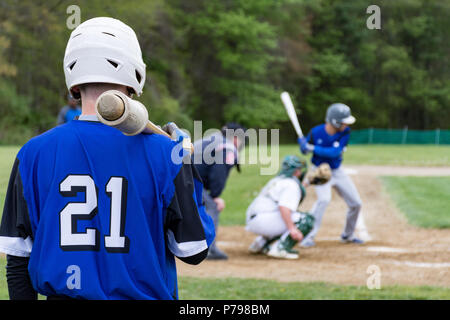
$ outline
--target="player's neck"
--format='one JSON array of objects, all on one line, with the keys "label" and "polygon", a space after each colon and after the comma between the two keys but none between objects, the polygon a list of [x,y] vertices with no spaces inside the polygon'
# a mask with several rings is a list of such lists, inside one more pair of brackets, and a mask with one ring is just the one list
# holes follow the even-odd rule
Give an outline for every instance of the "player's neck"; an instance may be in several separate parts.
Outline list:
[{"label": "player's neck", "polygon": [[335,129],[330,123],[326,123],[325,126],[325,130],[329,135],[333,135],[337,133],[336,127]]},{"label": "player's neck", "polygon": [[91,95],[90,95],[82,98],[82,115],[94,115],[96,114],[95,109],[95,104],[97,99],[98,98]]},{"label": "player's neck", "polygon": [[108,90],[118,90],[124,93],[124,94],[128,94],[128,90],[127,90],[126,86],[121,85],[100,83],[95,83],[85,87],[80,91],[82,104],[82,115],[96,115],[96,107],[95,109],[96,102],[99,96]]}]

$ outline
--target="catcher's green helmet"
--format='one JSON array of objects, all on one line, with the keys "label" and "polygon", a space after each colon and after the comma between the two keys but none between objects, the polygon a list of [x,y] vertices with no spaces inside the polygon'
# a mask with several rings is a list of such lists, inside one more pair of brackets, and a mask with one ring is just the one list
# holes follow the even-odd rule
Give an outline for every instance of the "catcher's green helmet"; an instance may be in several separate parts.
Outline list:
[{"label": "catcher's green helmet", "polygon": [[294,173],[296,169],[301,169],[302,173],[300,177],[300,181],[302,181],[306,173],[307,169],[307,162],[304,160],[295,155],[287,155],[283,160],[281,169],[279,173],[279,175],[283,175],[287,177],[291,177]]}]

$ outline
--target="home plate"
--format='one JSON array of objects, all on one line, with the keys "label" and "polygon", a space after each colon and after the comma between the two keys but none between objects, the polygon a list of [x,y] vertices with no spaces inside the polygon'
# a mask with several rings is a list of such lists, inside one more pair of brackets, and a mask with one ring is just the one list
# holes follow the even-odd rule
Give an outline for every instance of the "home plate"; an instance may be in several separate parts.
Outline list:
[{"label": "home plate", "polygon": [[372,247],[367,247],[367,251],[375,252],[388,253],[402,253],[409,252],[409,250],[400,248],[384,247],[374,246],[370,246]]}]

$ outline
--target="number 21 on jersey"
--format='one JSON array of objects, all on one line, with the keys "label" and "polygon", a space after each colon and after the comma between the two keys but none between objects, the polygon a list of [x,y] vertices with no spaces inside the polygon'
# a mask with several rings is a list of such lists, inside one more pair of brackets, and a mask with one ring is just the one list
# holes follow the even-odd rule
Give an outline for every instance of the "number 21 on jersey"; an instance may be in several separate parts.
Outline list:
[{"label": "number 21 on jersey", "polygon": [[[100,232],[94,228],[86,228],[84,232],[77,232],[77,220],[92,220],[98,212],[98,190],[91,176],[71,174],[66,177],[60,184],[59,189],[60,194],[65,197],[75,197],[78,192],[85,192],[85,202],[69,202],[61,211],[59,215],[60,221],[60,246],[63,251],[79,251],[94,250],[96,251],[100,249]],[[113,253],[127,253],[129,250],[129,238],[124,235],[126,213],[127,191],[128,183],[124,177],[111,176],[105,187],[105,193],[110,199],[110,217],[109,234],[104,236],[104,246],[107,251]]]}]

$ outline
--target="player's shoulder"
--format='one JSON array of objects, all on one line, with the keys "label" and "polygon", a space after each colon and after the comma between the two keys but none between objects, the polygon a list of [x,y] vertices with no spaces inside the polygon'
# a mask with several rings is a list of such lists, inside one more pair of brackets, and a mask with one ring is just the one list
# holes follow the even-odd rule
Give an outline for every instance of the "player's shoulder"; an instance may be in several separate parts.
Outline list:
[{"label": "player's shoulder", "polygon": [[317,125],[312,128],[311,131],[314,133],[324,132],[325,130],[325,123],[324,123]]},{"label": "player's shoulder", "polygon": [[281,183],[283,188],[295,189],[299,189],[299,185],[297,181],[296,182],[296,178],[292,177],[282,177],[280,180],[280,185]]},{"label": "player's shoulder", "polygon": [[315,126],[310,130],[310,134],[314,139],[318,137],[321,137],[326,133],[325,128],[325,124],[320,124]]},{"label": "player's shoulder", "polygon": [[182,149],[182,143],[177,142],[163,135],[157,134],[143,134],[139,137],[144,140],[143,146],[145,147],[148,159],[151,159],[152,163],[159,166],[169,167],[173,175],[176,175],[181,168],[183,164],[183,157],[185,157],[187,151]]},{"label": "player's shoulder", "polygon": [[163,135],[157,134],[141,134],[143,140],[144,138],[145,143],[150,144],[154,147],[155,147],[163,151],[163,150],[171,152],[173,148],[177,145],[177,142]]},{"label": "player's shoulder", "polygon": [[70,124],[66,123],[50,129],[32,138],[25,143],[20,150],[18,154],[22,154],[26,152],[38,151],[45,147],[46,144],[53,143],[56,141],[58,135],[60,135],[67,131],[68,125]]},{"label": "player's shoulder", "polygon": [[[41,153],[48,153],[54,151],[63,147],[78,139],[77,135],[74,133],[77,131],[77,127],[85,125],[86,121],[73,120],[63,124],[59,125],[48,130],[32,138],[24,144],[19,152],[19,156],[23,157],[25,155],[29,157]],[[94,125],[88,126],[92,129],[98,129],[98,126]],[[86,131],[88,128],[83,127],[83,131]],[[94,122],[90,122],[91,124]]]}]

